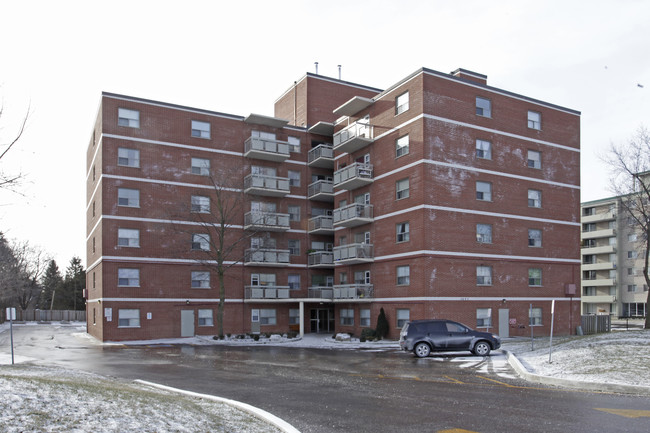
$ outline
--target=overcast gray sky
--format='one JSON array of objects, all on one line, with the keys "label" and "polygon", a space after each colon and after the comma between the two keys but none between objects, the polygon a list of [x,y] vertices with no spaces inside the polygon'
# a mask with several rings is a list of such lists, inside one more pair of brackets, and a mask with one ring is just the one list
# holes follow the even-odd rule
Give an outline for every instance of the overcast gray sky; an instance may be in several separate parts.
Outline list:
[{"label": "overcast gray sky", "polygon": [[8,238],[28,240],[50,252],[63,269],[74,254],[85,260],[85,153],[102,90],[239,115],[254,113],[272,115],[274,99],[319,62],[319,74],[338,77],[338,64],[342,65],[342,79],[383,89],[423,66],[446,73],[460,67],[487,75],[489,85],[581,111],[582,201],[608,197],[606,168],[597,157],[613,142],[625,142],[640,125],[650,123],[650,38],[647,21],[650,16],[650,1],[548,0],[479,1],[339,0],[317,1],[123,1],[58,1],[0,0],[0,92],[4,105],[0,134],[0,142],[5,143],[16,129],[30,102],[32,111],[27,130],[17,147],[2,162],[2,170],[27,173],[22,196],[0,192],[0,229]]}]

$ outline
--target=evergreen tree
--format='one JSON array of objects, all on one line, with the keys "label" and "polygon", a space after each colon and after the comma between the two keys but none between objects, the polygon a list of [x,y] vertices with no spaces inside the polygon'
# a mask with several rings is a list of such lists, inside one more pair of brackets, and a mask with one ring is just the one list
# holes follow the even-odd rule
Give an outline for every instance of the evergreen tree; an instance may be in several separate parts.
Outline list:
[{"label": "evergreen tree", "polygon": [[377,320],[376,333],[378,339],[383,339],[388,335],[389,329],[389,324],[384,311],[383,306],[380,310],[380,313]]},{"label": "evergreen tree", "polygon": [[81,264],[81,259],[75,256],[71,259],[70,263],[66,269],[65,277],[61,287],[62,297],[57,296],[54,304],[57,309],[84,310],[85,306],[83,298],[83,290],[85,287],[86,272]]},{"label": "evergreen tree", "polygon": [[52,309],[57,293],[61,296],[61,287],[63,283],[63,278],[55,261],[56,260],[51,260],[41,281],[42,289],[41,295],[39,301],[39,308],[45,310]]}]

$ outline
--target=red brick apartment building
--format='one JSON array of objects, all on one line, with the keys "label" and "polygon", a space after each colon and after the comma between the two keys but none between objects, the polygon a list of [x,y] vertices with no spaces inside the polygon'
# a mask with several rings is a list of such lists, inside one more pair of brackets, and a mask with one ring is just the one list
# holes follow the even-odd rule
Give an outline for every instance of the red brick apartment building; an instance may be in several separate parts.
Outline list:
[{"label": "red brick apartment building", "polygon": [[227,258],[224,333],[348,332],[358,336],[364,328],[374,328],[383,307],[394,339],[405,321],[426,318],[449,318],[505,336],[530,335],[530,324],[537,336],[550,334],[551,308],[554,299],[554,333],[568,334],[579,324],[580,298],[574,288],[580,284],[580,112],[488,86],[486,76],[462,69],[447,74],[423,68],[384,90],[308,73],[276,100],[274,117],[253,114],[244,117],[104,92],[87,154],[87,302],[88,332],[100,340],[135,340],[217,334],[219,284],[216,272],[204,262],[216,233],[207,233],[196,217],[211,219],[218,209],[213,181],[242,206],[227,232],[227,245],[235,245],[234,253]]}]

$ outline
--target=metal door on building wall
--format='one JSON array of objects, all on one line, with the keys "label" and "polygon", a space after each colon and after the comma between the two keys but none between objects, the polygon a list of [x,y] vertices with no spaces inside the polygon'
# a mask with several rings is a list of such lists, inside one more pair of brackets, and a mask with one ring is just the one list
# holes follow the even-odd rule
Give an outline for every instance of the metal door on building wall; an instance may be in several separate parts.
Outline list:
[{"label": "metal door on building wall", "polygon": [[509,309],[499,309],[499,330],[498,335],[502,338],[509,338]]},{"label": "metal door on building wall", "polygon": [[181,337],[194,337],[194,310],[181,310]]},{"label": "metal door on building wall", "polygon": [[327,332],[333,332],[334,328],[334,313],[333,309],[310,309],[310,332],[314,333]]}]

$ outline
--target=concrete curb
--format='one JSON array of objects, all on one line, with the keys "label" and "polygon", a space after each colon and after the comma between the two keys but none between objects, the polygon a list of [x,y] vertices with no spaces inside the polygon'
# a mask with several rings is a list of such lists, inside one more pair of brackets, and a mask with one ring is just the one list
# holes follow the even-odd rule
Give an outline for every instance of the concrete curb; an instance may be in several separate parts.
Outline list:
[{"label": "concrete curb", "polygon": [[301,433],[297,429],[277,416],[248,404],[237,401],[206,394],[202,394],[175,388],[138,379],[133,382],[148,386],[194,397],[201,398],[227,404],[250,414],[276,427],[283,432],[288,433]]},{"label": "concrete curb", "polygon": [[520,377],[530,382],[557,386],[569,388],[601,392],[612,392],[629,394],[650,395],[650,387],[633,385],[629,385],[609,383],[585,382],[569,379],[538,375],[530,372],[526,369],[518,358],[514,354],[509,351],[502,349],[506,356],[508,362]]}]

